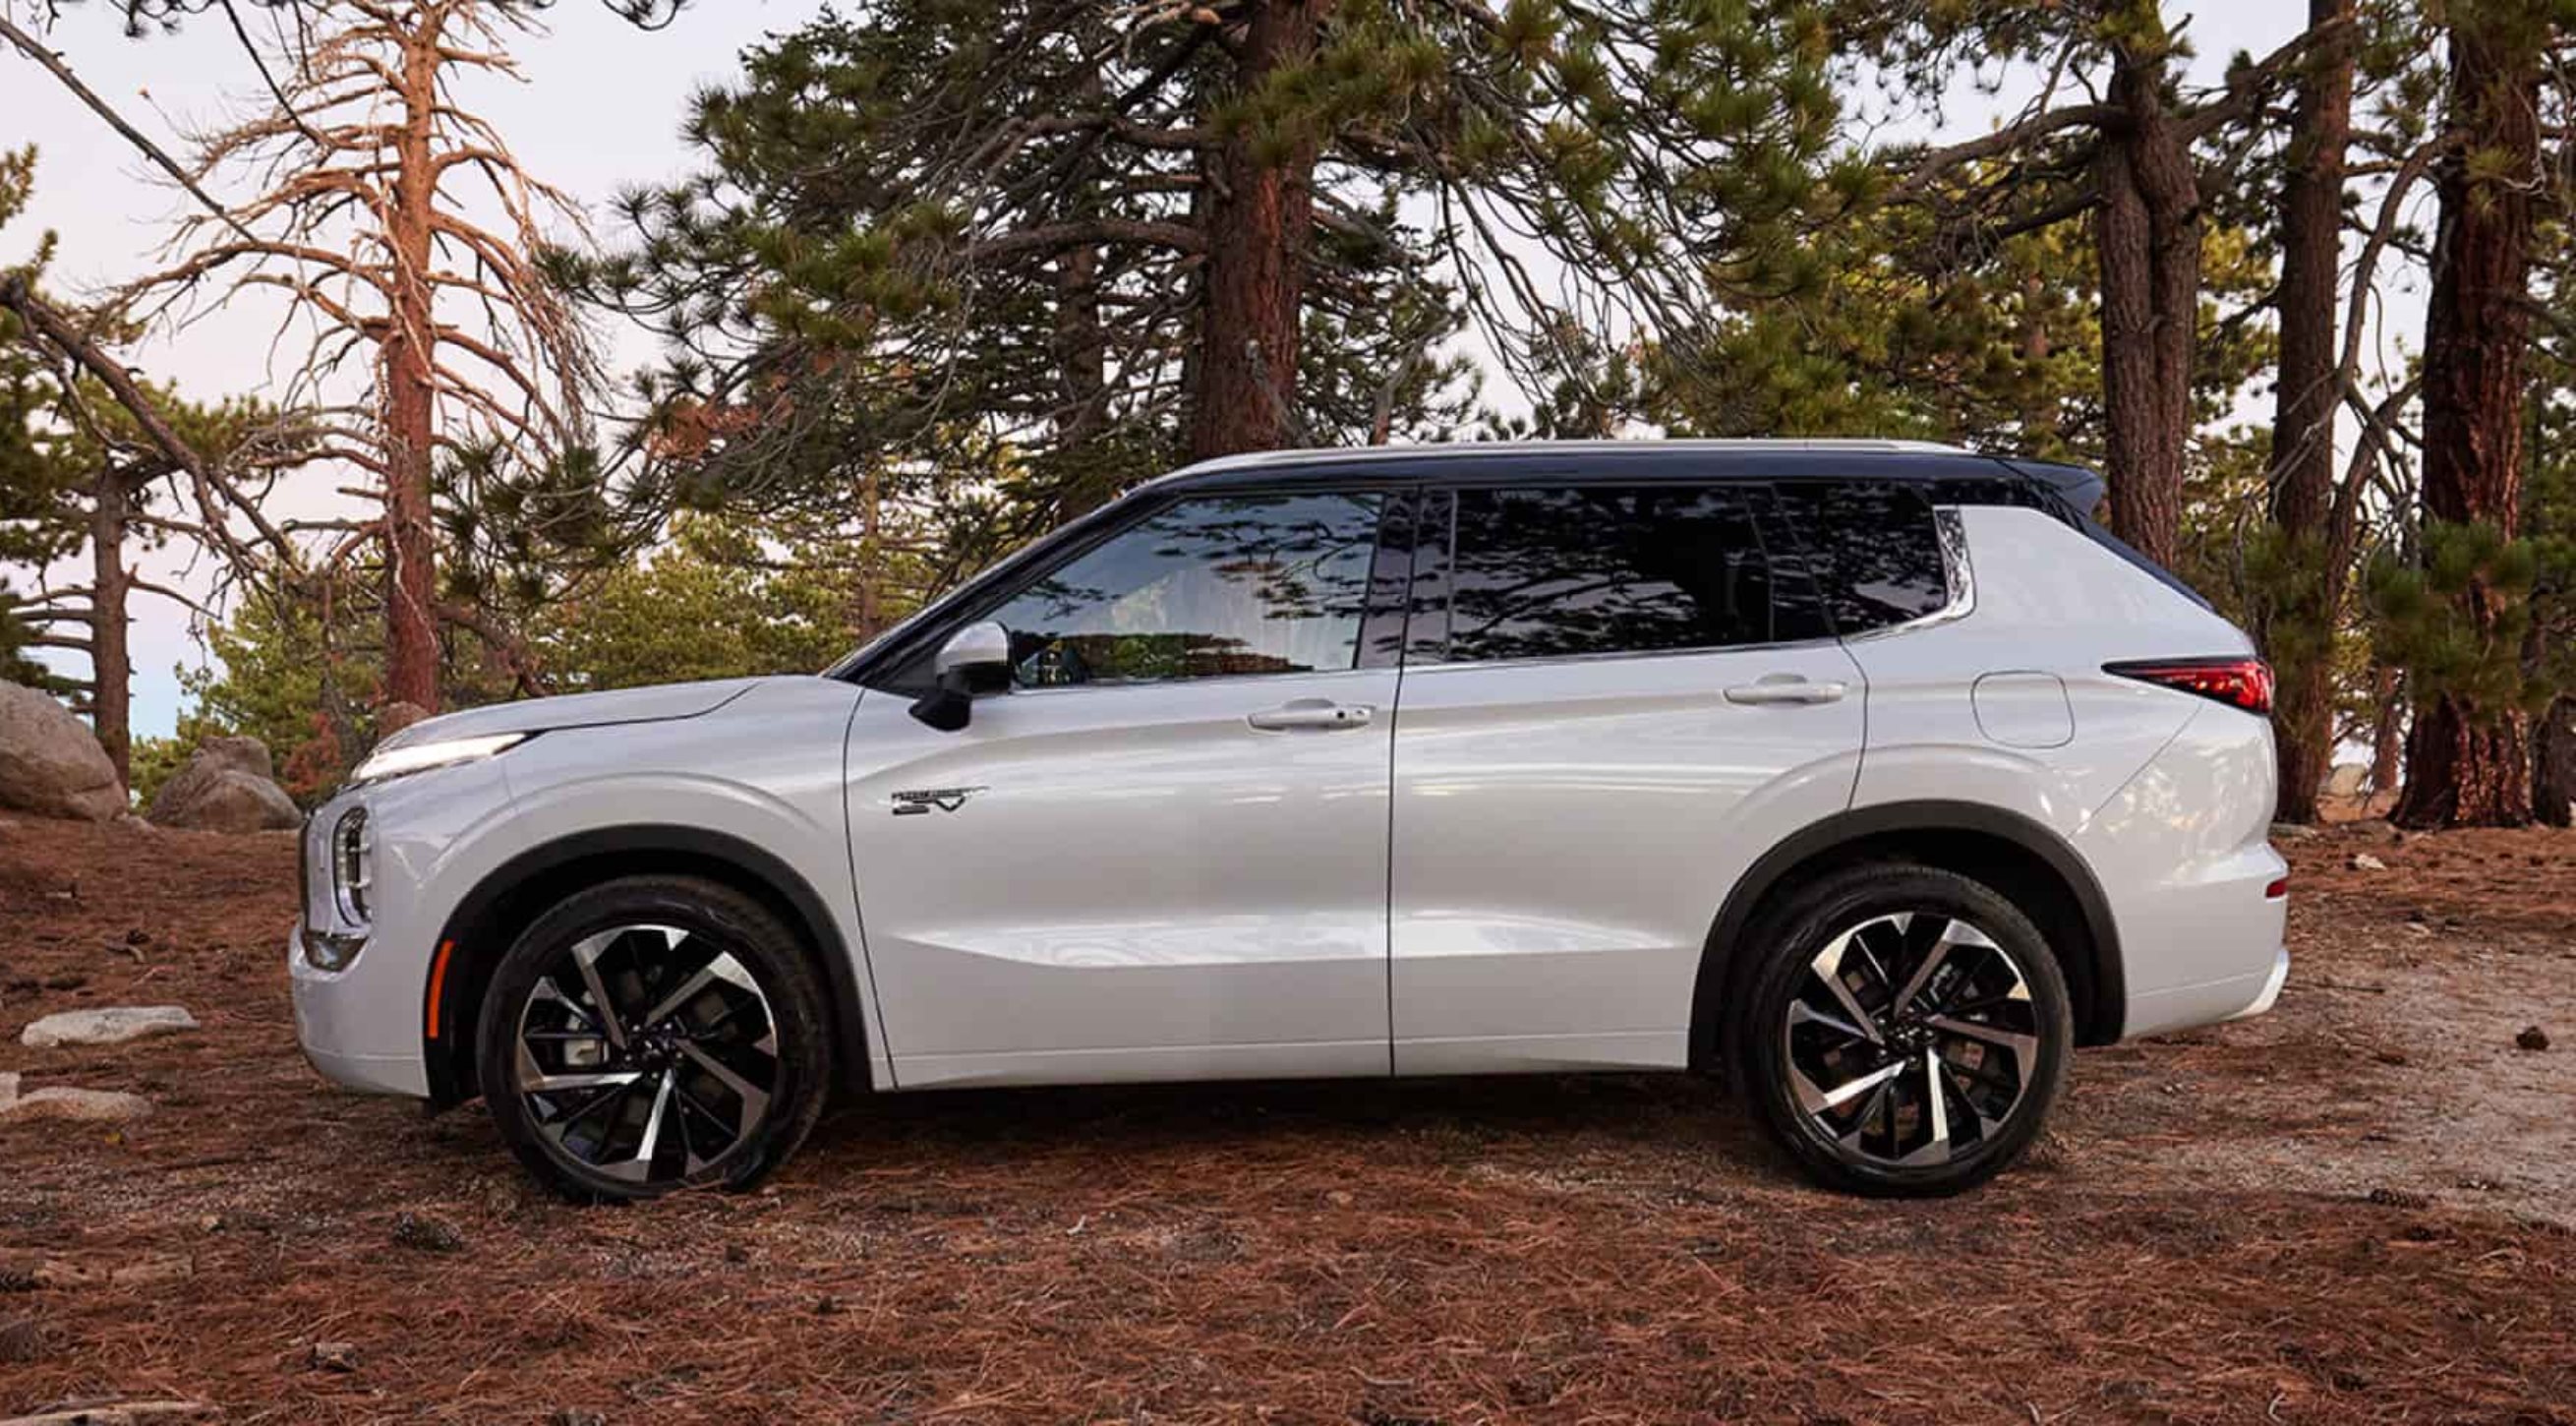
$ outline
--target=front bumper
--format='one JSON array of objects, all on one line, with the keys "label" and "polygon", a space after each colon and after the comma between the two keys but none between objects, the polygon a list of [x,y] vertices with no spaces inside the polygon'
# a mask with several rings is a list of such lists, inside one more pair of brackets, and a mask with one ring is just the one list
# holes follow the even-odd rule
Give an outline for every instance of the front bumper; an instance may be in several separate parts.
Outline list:
[{"label": "front bumper", "polygon": [[297,1037],[305,1057],[324,1078],[342,1087],[365,1092],[425,1098],[429,1095],[427,1069],[421,1046],[419,970],[387,944],[368,945],[343,971],[325,971],[309,963],[303,951],[303,927],[300,921],[288,939],[288,961]]}]

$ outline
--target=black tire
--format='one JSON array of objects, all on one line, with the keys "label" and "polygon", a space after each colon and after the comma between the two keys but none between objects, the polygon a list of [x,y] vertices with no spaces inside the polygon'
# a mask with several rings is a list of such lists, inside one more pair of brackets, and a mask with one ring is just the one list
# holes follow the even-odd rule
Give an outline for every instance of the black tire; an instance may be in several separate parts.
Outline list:
[{"label": "black tire", "polygon": [[[799,938],[761,904],[724,884],[683,876],[626,877],[575,893],[535,919],[501,959],[483,999],[476,1042],[479,1082],[502,1135],[530,1172],[571,1200],[589,1202],[647,1198],[685,1188],[749,1188],[791,1155],[819,1118],[831,1079],[833,1050],[817,982]],[[620,1011],[615,1041],[594,1017],[601,994]]]},{"label": "black tire", "polygon": [[[1746,944],[1756,958],[1728,1027],[1737,1082],[1767,1131],[1813,1178],[1830,1187],[1875,1196],[1942,1196],[1973,1188],[2013,1164],[2039,1135],[2067,1077],[2074,1033],[2067,989],[2055,955],[2030,918],[1994,889],[1958,873],[1899,862],[1843,867],[1800,890],[1756,921]],[[1830,948],[1839,988],[1819,969]]]}]

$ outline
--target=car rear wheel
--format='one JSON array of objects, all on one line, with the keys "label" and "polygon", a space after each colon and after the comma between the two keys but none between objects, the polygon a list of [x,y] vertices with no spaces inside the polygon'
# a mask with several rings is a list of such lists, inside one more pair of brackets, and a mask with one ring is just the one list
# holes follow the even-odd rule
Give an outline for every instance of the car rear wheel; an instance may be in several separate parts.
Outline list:
[{"label": "car rear wheel", "polygon": [[1883,1196],[1933,1196],[1970,1189],[2011,1165],[2036,1138],[2065,1081],[2073,1032],[2068,996],[2055,956],[2031,920],[1993,889],[1956,873],[1915,865],[1875,864],[1842,869],[1800,892],[1754,928],[1753,948],[1762,957],[1734,1021],[1738,1075],[1767,1129],[1812,1175],[1830,1186]]},{"label": "car rear wheel", "polygon": [[723,885],[687,877],[624,878],[577,893],[538,918],[506,953],[485,995],[478,1032],[478,1069],[486,1100],[513,1151],[542,1181],[579,1200],[632,1199],[694,1186],[747,1187],[788,1157],[819,1116],[831,1065],[816,984],[796,937],[760,904]]}]

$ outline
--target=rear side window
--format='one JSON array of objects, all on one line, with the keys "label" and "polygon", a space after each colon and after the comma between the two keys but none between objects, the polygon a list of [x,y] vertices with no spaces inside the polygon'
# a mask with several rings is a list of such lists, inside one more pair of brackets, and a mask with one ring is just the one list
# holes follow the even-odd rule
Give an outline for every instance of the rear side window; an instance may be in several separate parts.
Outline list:
[{"label": "rear side window", "polygon": [[1621,487],[1463,489],[1457,493],[1449,588],[1449,660],[1474,661],[1719,648],[1819,636],[1823,631],[1797,580],[1789,598],[1779,595],[1757,517],[1758,490],[1680,485]]},{"label": "rear side window", "polygon": [[1946,568],[1931,504],[1917,489],[1896,482],[1832,481],[1783,484],[1777,492],[1791,523],[1808,545],[1811,569],[1837,632],[1845,637],[1900,624],[1938,612],[1948,604]]}]

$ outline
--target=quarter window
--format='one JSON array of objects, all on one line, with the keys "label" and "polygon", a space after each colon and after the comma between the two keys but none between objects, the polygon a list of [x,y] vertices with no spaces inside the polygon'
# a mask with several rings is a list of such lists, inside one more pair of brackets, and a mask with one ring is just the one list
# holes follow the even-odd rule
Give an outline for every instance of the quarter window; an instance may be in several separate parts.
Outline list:
[{"label": "quarter window", "polygon": [[1948,602],[1946,568],[1931,504],[1918,490],[1892,481],[1832,481],[1782,484],[1778,496],[1813,554],[1811,564],[1837,632],[1845,637],[1903,623],[1939,612]]},{"label": "quarter window", "polygon": [[1355,666],[1381,501],[1374,494],[1303,494],[1192,499],[1175,503],[1122,531],[1028,586],[989,616],[1009,631],[1015,682],[1022,687],[1134,683],[1221,676],[1349,670]]},{"label": "quarter window", "polygon": [[1823,632],[1811,617],[1782,617],[1754,510],[1760,493],[1736,487],[1665,486],[1506,488],[1458,492],[1450,585],[1449,659],[1467,661],[1717,648],[1812,637]]}]

